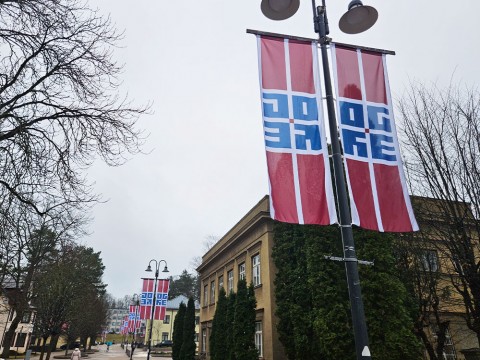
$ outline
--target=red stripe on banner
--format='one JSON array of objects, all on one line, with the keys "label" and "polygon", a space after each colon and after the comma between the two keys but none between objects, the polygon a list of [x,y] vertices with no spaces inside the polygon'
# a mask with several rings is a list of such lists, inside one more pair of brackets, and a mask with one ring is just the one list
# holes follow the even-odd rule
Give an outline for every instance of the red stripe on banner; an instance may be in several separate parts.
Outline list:
[{"label": "red stripe on banner", "polygon": [[289,47],[290,67],[291,75],[291,86],[293,91],[315,94],[313,71],[313,59],[311,43],[295,41],[289,40]]},{"label": "red stripe on banner", "polygon": [[330,218],[325,189],[325,170],[324,155],[297,155],[298,173],[301,192],[302,207],[303,213],[304,223],[310,224],[330,225]]},{"label": "red stripe on banner", "polygon": [[380,210],[384,231],[391,232],[409,232],[413,230],[405,201],[402,184],[400,177],[398,166],[390,166],[382,164],[374,164],[374,169],[376,180],[377,191]]},{"label": "red stripe on banner", "polygon": [[371,184],[371,180],[368,163],[349,159],[345,159],[348,167],[349,181],[355,204],[357,209],[361,227],[372,230],[378,230],[378,226],[373,198],[373,194]]},{"label": "red stripe on banner", "polygon": [[275,153],[267,151],[267,163],[271,189],[271,201],[275,210],[275,219],[283,222],[294,223],[298,223],[298,217],[294,184],[293,171],[292,155],[287,153]]},{"label": "red stripe on banner", "polygon": [[385,84],[384,70],[383,63],[382,54],[378,54],[365,52],[362,52],[362,59],[365,83],[366,100],[371,102],[382,103],[388,105]]},{"label": "red stripe on banner", "polygon": [[360,76],[357,53],[355,50],[342,48],[335,46],[336,53],[337,73],[338,92],[339,92],[338,96],[345,97],[358,100],[362,100]]},{"label": "red stripe on banner", "polygon": [[261,44],[262,85],[264,89],[274,89],[285,90],[287,89],[285,55],[284,40],[276,38],[266,38],[262,37]]}]

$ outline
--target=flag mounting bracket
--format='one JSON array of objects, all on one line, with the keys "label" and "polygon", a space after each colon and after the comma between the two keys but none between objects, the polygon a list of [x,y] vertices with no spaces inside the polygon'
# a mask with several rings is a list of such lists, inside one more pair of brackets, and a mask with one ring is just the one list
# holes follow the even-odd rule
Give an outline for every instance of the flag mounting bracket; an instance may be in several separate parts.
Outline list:
[{"label": "flag mounting bracket", "polygon": [[373,261],[359,260],[356,258],[349,258],[330,256],[324,256],[325,259],[329,260],[345,262],[356,262],[362,265],[374,266],[374,262]]}]

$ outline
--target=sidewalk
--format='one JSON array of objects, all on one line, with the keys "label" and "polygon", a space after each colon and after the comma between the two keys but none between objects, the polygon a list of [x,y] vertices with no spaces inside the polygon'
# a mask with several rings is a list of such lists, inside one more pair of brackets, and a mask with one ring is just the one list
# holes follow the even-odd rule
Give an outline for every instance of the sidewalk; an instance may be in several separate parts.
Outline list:
[{"label": "sidewalk", "polygon": [[[126,353],[125,348],[123,350],[120,344],[114,344],[116,345],[111,345],[109,350],[110,351],[106,352],[106,345],[101,345],[94,347],[100,351],[88,355],[88,360],[130,360]],[[148,352],[141,349],[135,349],[133,356],[133,359],[146,360]],[[172,360],[171,357],[164,357],[154,356],[153,357],[151,353],[150,360]]]}]

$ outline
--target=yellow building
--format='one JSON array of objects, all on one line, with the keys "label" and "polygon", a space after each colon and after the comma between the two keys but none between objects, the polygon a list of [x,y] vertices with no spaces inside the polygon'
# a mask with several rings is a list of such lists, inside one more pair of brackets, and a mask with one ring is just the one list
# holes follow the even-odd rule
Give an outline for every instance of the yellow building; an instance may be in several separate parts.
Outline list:
[{"label": "yellow building", "polygon": [[[209,358],[209,341],[214,313],[220,287],[225,287],[226,292],[235,291],[238,279],[245,277],[248,283],[254,283],[257,302],[256,327],[255,341],[261,359],[270,360],[287,360],[283,347],[279,340],[276,327],[274,281],[276,270],[271,257],[274,242],[273,221],[270,217],[269,208],[269,197],[265,196],[229,231],[202,257],[202,263],[197,269],[201,282],[200,317],[200,353]],[[466,326],[462,316],[463,309],[450,307],[442,309],[442,316],[450,321],[450,329],[446,343],[446,352],[443,359],[450,360],[460,360],[465,358],[460,350],[478,346],[475,335]],[[419,247],[426,250],[425,254],[432,254],[436,256],[435,237],[431,237],[426,241],[420,237],[416,237],[416,241]],[[437,271],[441,271],[447,279],[452,270],[442,259],[430,256],[426,260],[436,262]],[[433,206],[425,202],[425,198],[413,198],[412,201],[417,207],[421,205]],[[435,338],[434,334],[430,331],[430,337]]]},{"label": "yellow building", "polygon": [[273,285],[275,270],[271,255],[273,244],[273,221],[270,217],[269,211],[268,196],[266,196],[252,209],[202,257],[202,264],[197,268],[201,281],[200,318],[201,319],[200,340],[200,353],[208,355],[209,351],[209,339],[219,288],[224,287],[227,293],[235,290],[239,278],[246,278],[247,283],[253,283],[255,287],[255,294],[257,302],[256,327],[255,342],[261,358],[271,360],[286,360],[282,346],[278,339],[276,328],[274,289]]},{"label": "yellow building", "polygon": [[[17,327],[12,343],[10,345],[10,350],[14,350],[18,353],[25,353],[29,346],[34,341],[33,332],[35,317],[35,310],[32,306],[29,310],[24,312],[21,320]],[[12,321],[16,314],[12,307],[10,305],[7,297],[3,296],[0,299],[0,331],[2,331],[2,339],[0,345],[0,354],[6,345],[4,342],[5,333],[9,330]],[[18,291],[17,289],[11,288],[13,289],[5,288],[6,293]]]},{"label": "yellow building", "polygon": [[[167,301],[167,305],[166,312],[164,320],[154,320],[152,330],[152,347],[156,346],[155,345],[167,340],[172,340],[174,320],[178,312],[180,305],[183,302],[186,306],[189,299],[185,296],[181,295],[173,299]],[[196,326],[195,333],[196,331],[195,340],[198,348],[199,319],[200,307],[198,301],[195,301],[195,318]],[[149,339],[150,320],[146,320],[146,334],[145,339]]]}]

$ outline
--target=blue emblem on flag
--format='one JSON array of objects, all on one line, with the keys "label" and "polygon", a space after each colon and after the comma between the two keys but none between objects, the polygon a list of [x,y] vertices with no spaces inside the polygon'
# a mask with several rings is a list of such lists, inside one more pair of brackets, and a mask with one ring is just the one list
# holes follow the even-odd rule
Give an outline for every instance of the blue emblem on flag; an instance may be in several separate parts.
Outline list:
[{"label": "blue emblem on flag", "polygon": [[[147,306],[152,306],[153,302],[153,292],[144,292],[141,294],[140,305]],[[156,306],[166,306],[167,304],[168,297],[168,293],[163,293],[157,292],[155,303]]]},{"label": "blue emblem on flag", "polygon": [[381,160],[388,162],[396,162],[397,158],[393,132],[391,114],[386,106],[380,106],[366,105],[367,123],[365,120],[365,110],[362,104],[346,101],[340,101],[339,104],[342,133],[342,137],[345,154],[355,156],[362,158],[368,158],[370,153],[371,158],[375,160]]},{"label": "blue emblem on flag", "polygon": [[140,305],[147,306],[151,306],[153,303],[153,292],[142,292],[140,301]]},{"label": "blue emblem on flag", "polygon": [[[318,108],[316,96],[292,95],[281,94],[277,93],[263,92],[262,96],[263,102],[263,108],[265,144],[267,148],[291,150],[294,145],[296,150],[311,151],[318,151],[322,150],[322,145],[320,135],[321,133],[318,121]],[[292,146],[292,137],[295,140]],[[292,118],[289,117],[292,113]]]}]

